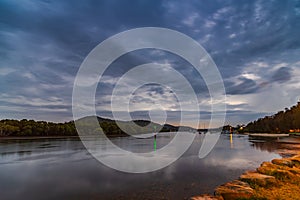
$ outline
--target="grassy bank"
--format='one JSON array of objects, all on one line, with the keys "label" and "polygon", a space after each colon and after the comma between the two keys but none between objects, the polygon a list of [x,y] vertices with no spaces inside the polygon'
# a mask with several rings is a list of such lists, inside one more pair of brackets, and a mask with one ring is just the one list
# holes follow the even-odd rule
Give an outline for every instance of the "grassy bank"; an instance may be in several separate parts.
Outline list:
[{"label": "grassy bank", "polygon": [[248,171],[241,175],[239,179],[224,184],[216,188],[214,196],[208,195],[202,195],[190,198],[193,200],[238,200],[293,200],[300,199],[300,152],[298,155],[288,158],[274,159],[270,162],[265,162],[261,164],[261,166],[254,171]]},{"label": "grassy bank", "polygon": [[262,186],[258,184],[256,184],[255,180],[249,181],[250,186],[254,189],[253,198],[256,199],[296,199],[300,199],[300,153],[299,154],[290,158],[275,159],[270,162],[266,162],[261,165],[257,170],[259,173],[271,176],[275,178],[275,182],[271,184],[267,184]]},{"label": "grassy bank", "polygon": [[228,200],[291,200],[300,199],[300,147],[298,143],[286,143],[276,151],[284,158],[278,159],[274,159],[270,162],[263,162],[255,171],[248,171],[243,174],[236,180],[223,184],[215,189],[215,195],[202,195],[190,198],[193,200],[210,200],[208,199]]}]

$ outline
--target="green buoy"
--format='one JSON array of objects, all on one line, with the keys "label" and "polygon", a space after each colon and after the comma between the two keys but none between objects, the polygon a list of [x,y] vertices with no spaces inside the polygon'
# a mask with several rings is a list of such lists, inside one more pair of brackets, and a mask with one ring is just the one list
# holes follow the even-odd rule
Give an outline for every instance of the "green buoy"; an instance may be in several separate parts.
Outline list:
[{"label": "green buoy", "polygon": [[154,124],[154,134],[155,132],[154,139],[154,151],[156,151],[157,144],[156,141],[156,126]]}]

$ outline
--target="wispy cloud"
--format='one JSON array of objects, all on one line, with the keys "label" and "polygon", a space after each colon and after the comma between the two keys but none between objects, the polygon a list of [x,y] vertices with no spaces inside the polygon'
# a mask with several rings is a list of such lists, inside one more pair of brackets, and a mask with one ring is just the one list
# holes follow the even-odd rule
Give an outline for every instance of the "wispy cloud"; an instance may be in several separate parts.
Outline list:
[{"label": "wispy cloud", "polygon": [[199,16],[197,13],[194,13],[190,15],[182,21],[183,24],[188,26],[191,27],[195,25],[195,22]]}]

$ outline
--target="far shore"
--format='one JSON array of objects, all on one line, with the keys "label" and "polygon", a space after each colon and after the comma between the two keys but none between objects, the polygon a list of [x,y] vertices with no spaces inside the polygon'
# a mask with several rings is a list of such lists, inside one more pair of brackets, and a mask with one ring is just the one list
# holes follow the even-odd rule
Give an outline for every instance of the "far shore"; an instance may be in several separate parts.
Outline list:
[{"label": "far shore", "polygon": [[[30,140],[47,139],[66,139],[73,138],[80,139],[80,137],[78,136],[0,136],[0,141],[3,140]],[[107,135],[108,138],[122,137],[126,137],[128,135]]]},{"label": "far shore", "polygon": [[79,138],[79,136],[2,136],[1,135],[0,140],[26,140],[43,139],[56,139],[73,138]]},{"label": "far shore", "polygon": [[[77,135],[69,136],[54,136],[49,135],[51,136],[0,136],[0,141],[3,140],[27,140],[44,139],[58,139],[77,138],[81,138]],[[272,138],[283,137],[287,137],[295,134],[283,134],[265,133],[241,133],[244,135],[248,135],[251,137],[267,137]],[[129,135],[105,135],[109,138],[121,137],[125,137]]]},{"label": "far shore", "polygon": [[288,134],[279,134],[265,133],[250,133],[249,136],[256,137],[287,137],[290,135]]}]

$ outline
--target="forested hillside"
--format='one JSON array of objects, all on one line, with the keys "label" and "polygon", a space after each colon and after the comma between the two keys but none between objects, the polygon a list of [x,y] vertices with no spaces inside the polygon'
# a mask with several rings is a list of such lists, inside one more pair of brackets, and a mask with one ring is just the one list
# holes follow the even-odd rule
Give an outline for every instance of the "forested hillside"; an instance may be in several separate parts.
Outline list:
[{"label": "forested hillside", "polygon": [[256,121],[250,123],[246,126],[245,131],[252,132],[263,133],[261,132],[272,133],[287,133],[291,131],[292,132],[299,132],[300,126],[300,102],[298,102],[297,105],[293,106],[290,108],[285,108],[285,110],[277,113],[271,116],[267,116],[263,118],[261,118]]},{"label": "forested hillside", "polygon": [[0,121],[0,136],[70,136],[77,135],[77,133],[73,122],[59,123],[48,122],[42,121],[26,120],[28,119],[18,120],[6,119]]},{"label": "forested hillside", "polygon": [[[42,121],[37,121],[24,119],[22,120],[5,119],[0,121],[0,137],[7,136],[70,136],[74,136],[78,135],[75,126],[74,121],[67,122],[63,123],[57,123]],[[134,122],[139,126],[131,126],[131,123],[124,121],[117,121],[120,123],[132,134],[137,134],[153,132],[157,131],[164,132],[173,131],[177,131],[179,128],[168,124],[162,125],[145,120],[135,120]],[[115,120],[97,117],[99,123],[102,129],[107,136],[125,136],[127,135],[124,131],[120,129]],[[91,133],[97,133],[99,130],[99,126],[95,127],[91,122],[91,117],[85,117],[77,121],[76,125],[78,125],[90,134]],[[149,128],[146,129],[142,127],[150,124]]]}]

